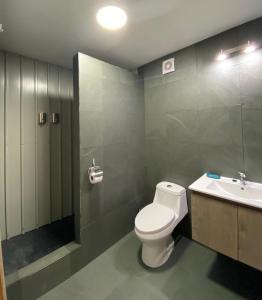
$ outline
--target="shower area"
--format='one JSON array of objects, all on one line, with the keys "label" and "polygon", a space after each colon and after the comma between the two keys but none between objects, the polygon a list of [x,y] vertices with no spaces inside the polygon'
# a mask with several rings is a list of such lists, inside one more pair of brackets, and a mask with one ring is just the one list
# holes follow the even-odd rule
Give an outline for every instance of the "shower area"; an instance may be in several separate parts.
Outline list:
[{"label": "shower area", "polygon": [[72,111],[73,89],[73,75],[71,70],[66,69],[11,53],[5,52],[0,52],[0,225],[5,272],[7,276],[66,244],[74,240],[74,218],[72,189]]}]

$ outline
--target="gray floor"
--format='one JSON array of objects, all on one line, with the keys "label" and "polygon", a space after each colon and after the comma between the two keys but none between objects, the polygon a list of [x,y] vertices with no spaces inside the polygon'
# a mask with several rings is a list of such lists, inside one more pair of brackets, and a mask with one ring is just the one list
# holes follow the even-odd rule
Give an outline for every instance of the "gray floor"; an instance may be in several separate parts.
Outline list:
[{"label": "gray floor", "polygon": [[167,265],[156,271],[148,270],[142,266],[139,260],[140,244],[132,232],[92,262],[69,279],[40,298],[38,299],[45,300],[61,299],[66,300],[72,299],[77,300],[127,300],[131,299],[142,300],[156,300],[179,299],[187,300],[242,299],[248,299],[257,300],[262,299],[262,276],[260,272],[216,253],[200,245],[185,238],[180,239],[175,246],[175,250],[170,260]]},{"label": "gray floor", "polygon": [[12,238],[7,240],[2,241],[2,246],[3,256],[5,275],[8,275],[28,265],[42,257],[69,243],[74,240],[74,220],[73,216],[65,218],[46,225],[39,228]]}]

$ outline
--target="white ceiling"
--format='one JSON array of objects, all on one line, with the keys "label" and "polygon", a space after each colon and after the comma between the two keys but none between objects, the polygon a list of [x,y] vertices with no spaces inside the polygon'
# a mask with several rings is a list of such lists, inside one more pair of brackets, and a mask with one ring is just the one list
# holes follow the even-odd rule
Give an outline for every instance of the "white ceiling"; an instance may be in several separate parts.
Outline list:
[{"label": "white ceiling", "polygon": [[[133,69],[157,58],[187,46],[235,26],[256,18],[262,16],[262,0],[121,0],[104,1],[92,0],[0,0],[0,23],[4,24],[5,32],[0,34],[0,48],[68,67],[72,67],[72,57],[79,51],[127,68]],[[115,4],[125,9],[128,15],[128,22],[125,28],[118,31],[111,32],[99,27],[95,18],[96,12],[101,6]]]}]

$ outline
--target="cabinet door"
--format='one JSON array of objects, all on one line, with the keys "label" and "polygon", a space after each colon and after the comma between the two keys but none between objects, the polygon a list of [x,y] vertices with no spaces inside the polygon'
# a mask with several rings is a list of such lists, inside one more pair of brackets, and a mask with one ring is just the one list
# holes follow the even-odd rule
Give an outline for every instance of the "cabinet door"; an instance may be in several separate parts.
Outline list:
[{"label": "cabinet door", "polygon": [[238,237],[237,230],[237,207],[231,203],[223,200],[219,200],[202,194],[193,193],[191,198],[192,214],[192,231],[193,239],[223,254],[231,257],[237,260],[237,241]]},{"label": "cabinet door", "polygon": [[239,236],[239,260],[262,271],[262,210],[258,210],[251,208],[243,207],[239,207],[238,212]]}]

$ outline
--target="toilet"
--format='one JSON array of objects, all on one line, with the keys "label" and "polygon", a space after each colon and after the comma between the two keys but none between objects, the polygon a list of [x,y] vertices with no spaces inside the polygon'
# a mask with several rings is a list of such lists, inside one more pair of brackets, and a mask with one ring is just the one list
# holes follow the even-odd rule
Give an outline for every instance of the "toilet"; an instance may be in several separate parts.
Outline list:
[{"label": "toilet", "polygon": [[172,236],[172,232],[179,222],[184,218],[188,211],[186,192],[185,188],[174,183],[164,181],[157,184],[154,198],[152,203],[144,207],[137,215],[135,219],[135,233],[142,243],[142,260],[144,264],[152,268],[157,268],[164,264],[170,256],[174,247],[174,242]]}]

